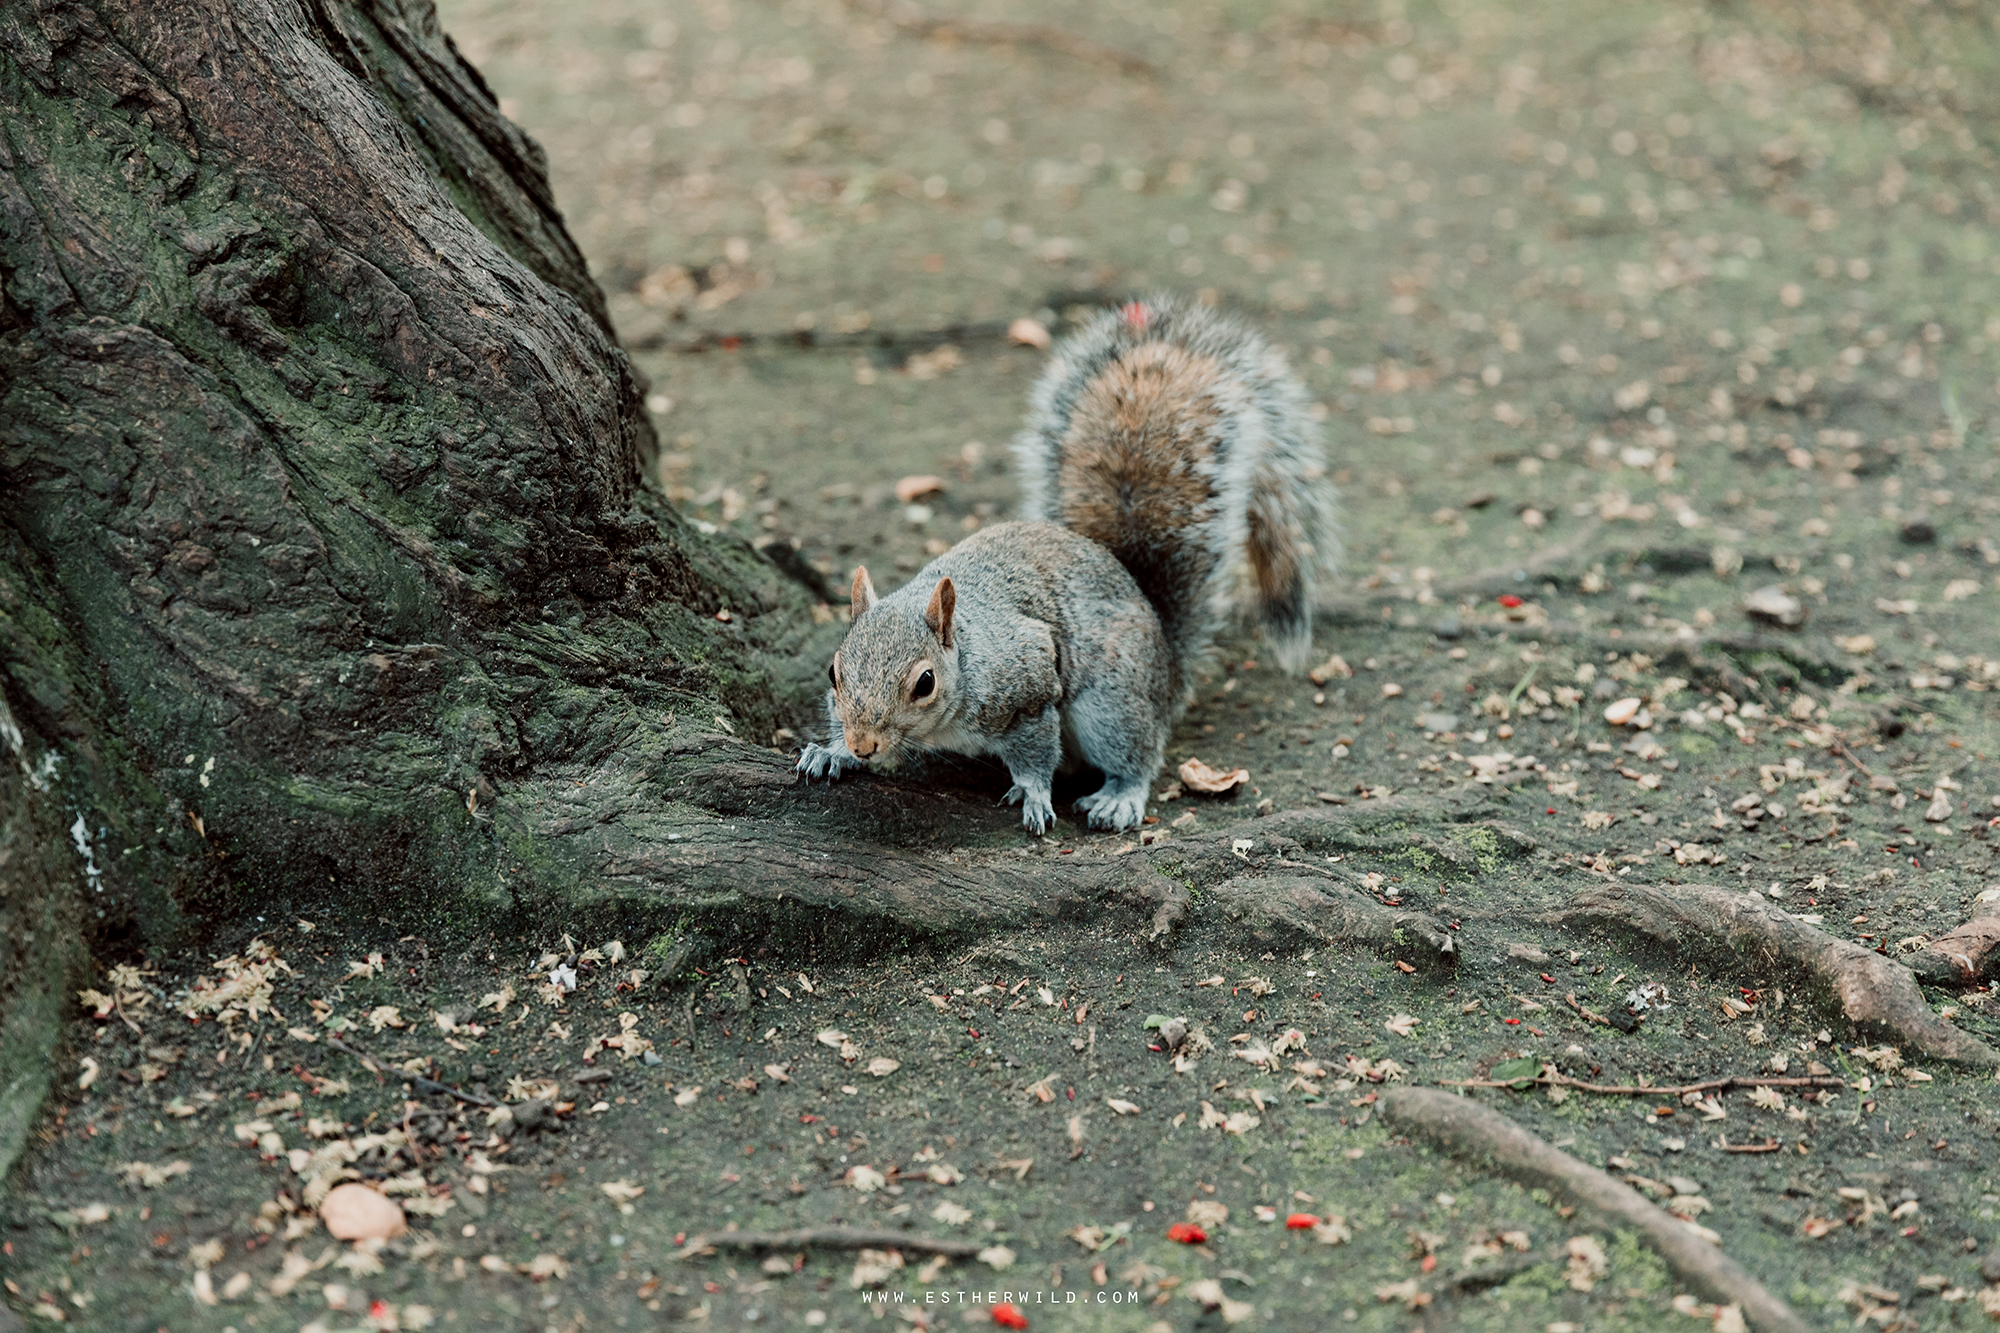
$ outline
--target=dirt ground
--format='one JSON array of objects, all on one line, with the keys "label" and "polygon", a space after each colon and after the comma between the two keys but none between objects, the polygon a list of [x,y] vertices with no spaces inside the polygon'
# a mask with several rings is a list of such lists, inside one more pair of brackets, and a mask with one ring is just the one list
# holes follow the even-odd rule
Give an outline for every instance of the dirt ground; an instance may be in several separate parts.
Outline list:
[{"label": "dirt ground", "polygon": [[[1975,1329],[1999,1314],[2000,1084],[1861,1033],[1768,960],[1696,961],[1699,945],[1544,919],[1593,885],[1708,884],[1758,894],[1830,932],[1899,958],[1966,918],[2000,877],[2000,485],[1996,32],[1983,8],[1932,5],[1007,5],[457,1],[441,17],[513,115],[547,146],[558,196],[653,390],[660,484],[703,521],[792,546],[836,585],[862,560],[887,584],[1014,503],[1004,448],[1043,353],[1007,335],[1148,289],[1194,290],[1270,330],[1324,406],[1349,547],[1339,603],[1318,632],[1323,681],[1283,678],[1234,642],[1169,752],[1252,774],[1228,799],[1160,793],[1157,830],[1188,844],[1271,811],[1334,807],[1355,819],[1296,871],[1424,910],[1453,932],[1457,963],[1257,932],[1210,883],[1164,949],[1127,918],[939,940],[875,920],[723,939],[698,974],[661,977],[681,933],[636,914],[479,939],[315,906],[230,929],[206,957],[103,978],[76,1025],[77,1076],[1,1200],[7,1304],[24,1318],[118,1331],[986,1326],[1007,1292],[1034,1328],[1726,1329],[1637,1239],[1387,1131],[1373,1113],[1381,1086],[1563,1075],[1599,1086],[1663,1088],[1733,1076],[1841,1081],[1681,1097],[1534,1086],[1469,1092],[1688,1217],[1815,1327]],[[334,1243],[309,1205],[343,1170],[390,1186],[412,1209],[410,1233],[378,1249]],[[996,804],[985,827],[902,828],[918,847],[985,845],[1058,864],[1129,850],[1068,817],[1037,844]],[[967,1243],[967,1256],[728,1246],[727,1235],[838,1224]],[[860,781],[892,812],[912,781],[1000,794],[997,771],[970,765]],[[1926,989],[1934,1012],[2000,1045],[2000,993]],[[1245,873],[1300,856],[1295,842],[1249,837]],[[1178,1068],[1157,1023],[1178,1017],[1194,1034]],[[894,483],[920,473],[944,489],[906,506]],[[425,1089],[419,1074],[511,1111]]]}]

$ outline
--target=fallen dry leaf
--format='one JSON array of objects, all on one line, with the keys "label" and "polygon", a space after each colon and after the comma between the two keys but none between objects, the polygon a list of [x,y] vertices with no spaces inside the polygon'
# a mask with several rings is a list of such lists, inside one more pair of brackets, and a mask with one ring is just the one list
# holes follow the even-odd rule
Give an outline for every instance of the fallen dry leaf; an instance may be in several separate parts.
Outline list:
[{"label": "fallen dry leaf", "polygon": [[1023,317],[1014,319],[1009,325],[1007,335],[1010,342],[1046,351],[1052,343],[1051,333],[1040,322],[1030,318]]},{"label": "fallen dry leaf", "polygon": [[1324,685],[1328,680],[1353,678],[1354,672],[1344,659],[1336,654],[1328,658],[1326,662],[1308,672],[1308,678],[1316,685]]},{"label": "fallen dry leaf", "polygon": [[1191,758],[1178,767],[1178,771],[1181,781],[1190,790],[1214,794],[1226,792],[1249,781],[1250,775],[1246,769],[1239,768],[1226,772],[1215,769],[1195,758]]},{"label": "fallen dry leaf", "polygon": [[1593,1236],[1577,1236],[1567,1242],[1568,1260],[1564,1275],[1571,1289],[1586,1292],[1592,1290],[1597,1280],[1608,1272],[1609,1264],[1601,1243]]},{"label": "fallen dry leaf", "polygon": [[1230,1211],[1227,1205],[1217,1200],[1200,1199],[1189,1202],[1186,1212],[1186,1220],[1199,1227],[1207,1228],[1218,1227],[1227,1221]]}]

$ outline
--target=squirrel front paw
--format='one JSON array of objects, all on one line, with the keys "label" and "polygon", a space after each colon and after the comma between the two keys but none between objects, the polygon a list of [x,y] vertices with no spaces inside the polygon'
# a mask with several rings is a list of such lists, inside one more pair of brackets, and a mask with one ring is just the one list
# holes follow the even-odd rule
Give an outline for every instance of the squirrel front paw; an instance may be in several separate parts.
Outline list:
[{"label": "squirrel front paw", "polygon": [[817,778],[836,780],[849,770],[860,767],[860,762],[844,750],[810,742],[805,745],[794,771],[804,774],[808,781]]},{"label": "squirrel front paw", "polygon": [[1024,829],[1032,835],[1039,837],[1046,833],[1056,820],[1049,790],[1030,791],[1016,783],[1008,789],[1002,799],[1005,804],[1019,804],[1023,805],[1022,820]]}]

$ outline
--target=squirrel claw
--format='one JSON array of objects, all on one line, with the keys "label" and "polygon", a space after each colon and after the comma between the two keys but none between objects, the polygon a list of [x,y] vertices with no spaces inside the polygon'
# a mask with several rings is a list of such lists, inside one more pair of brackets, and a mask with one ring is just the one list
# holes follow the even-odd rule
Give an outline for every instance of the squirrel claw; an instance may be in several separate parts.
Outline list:
[{"label": "squirrel claw", "polygon": [[1144,784],[1107,779],[1105,785],[1097,792],[1078,800],[1074,805],[1088,815],[1088,823],[1091,828],[1121,831],[1135,827],[1143,820],[1147,790]]},{"label": "squirrel claw", "polygon": [[808,782],[818,777],[831,781],[839,779],[847,769],[859,766],[857,762],[847,758],[832,748],[815,743],[809,743],[804,747],[794,771],[803,774]]},{"label": "squirrel claw", "polygon": [[1017,783],[1011,786],[1002,797],[1002,803],[1008,805],[1019,804],[1023,806],[1023,827],[1030,835],[1041,837],[1055,823],[1055,813],[1049,794],[1046,790],[1032,793]]},{"label": "squirrel claw", "polygon": [[1055,813],[1047,792],[1029,795],[1023,802],[1023,828],[1036,837],[1043,836],[1055,822]]}]

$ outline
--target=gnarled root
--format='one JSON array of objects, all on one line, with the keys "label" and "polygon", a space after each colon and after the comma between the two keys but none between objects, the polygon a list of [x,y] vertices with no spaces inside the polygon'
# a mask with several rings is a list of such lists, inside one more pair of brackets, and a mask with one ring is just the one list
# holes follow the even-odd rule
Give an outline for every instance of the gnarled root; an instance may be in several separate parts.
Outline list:
[{"label": "gnarled root", "polygon": [[1235,877],[1211,889],[1208,901],[1254,943],[1271,944],[1302,939],[1318,944],[1354,943],[1378,947],[1395,946],[1416,961],[1449,964],[1457,962],[1456,941],[1440,922],[1418,911],[1385,905],[1337,881],[1299,876]]},{"label": "gnarled root", "polygon": [[1920,980],[1938,986],[1965,985],[2000,978],[2000,897],[1980,904],[1980,909],[1971,919],[1927,944],[1903,961]]},{"label": "gnarled root", "polygon": [[1711,1300],[1738,1306],[1754,1330],[1805,1333],[1809,1325],[1719,1249],[1623,1183],[1548,1144],[1504,1116],[1465,1097],[1429,1089],[1398,1086],[1381,1093],[1377,1106],[1382,1118],[1398,1130],[1423,1139],[1447,1151],[1479,1161],[1522,1184],[1560,1194],[1611,1224],[1635,1229],[1685,1284]]},{"label": "gnarled root", "polygon": [[1709,952],[1787,965],[1830,996],[1847,1019],[1862,1028],[1937,1058],[1983,1067],[2000,1066],[2000,1053],[1936,1016],[1925,1003],[1910,969],[1870,950],[1813,928],[1755,894],[1706,886],[1658,886],[1619,884],[1593,887],[1579,894],[1570,907],[1549,915],[1552,922],[1594,921],[1638,931],[1688,953]]}]

